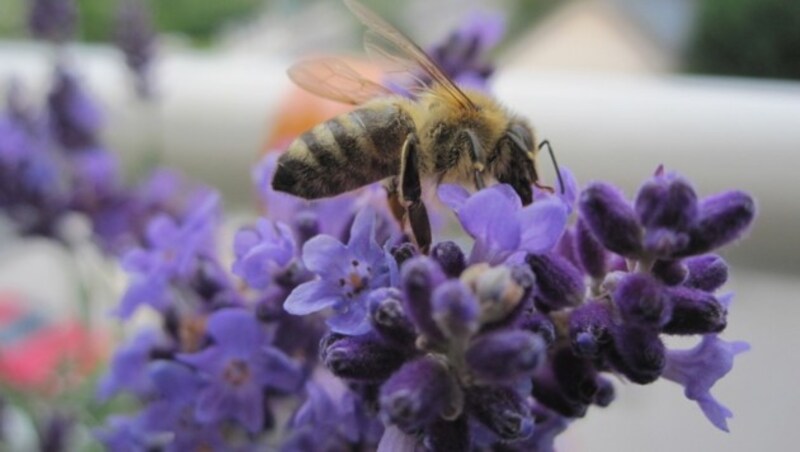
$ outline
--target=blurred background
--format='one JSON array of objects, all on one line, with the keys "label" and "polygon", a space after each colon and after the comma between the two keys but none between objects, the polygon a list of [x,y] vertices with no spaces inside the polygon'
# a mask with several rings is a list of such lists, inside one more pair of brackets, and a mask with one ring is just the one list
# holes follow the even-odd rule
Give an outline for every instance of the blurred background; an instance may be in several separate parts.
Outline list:
[{"label": "blurred background", "polygon": [[[789,423],[800,407],[800,392],[795,387],[800,365],[793,351],[800,341],[793,333],[800,306],[795,299],[800,291],[800,207],[797,168],[800,161],[800,2],[793,0],[389,0],[363,0],[426,47],[442,41],[473,14],[498,18],[505,33],[490,55],[497,68],[490,82],[493,93],[511,108],[530,118],[540,135],[553,143],[560,164],[573,170],[579,181],[610,180],[632,196],[638,184],[662,164],[687,176],[703,196],[735,187],[755,194],[760,214],[749,239],[728,251],[737,298],[725,337],[750,341],[754,350],[741,358],[732,374],[715,388],[715,395],[736,413],[728,436],[713,429],[677,386],[659,382],[652,387],[624,386],[617,402],[605,411],[595,410],[560,440],[562,451],[790,450],[800,436]],[[291,136],[341,110],[303,96],[287,80],[285,69],[303,56],[325,54],[361,55],[361,27],[338,0],[149,0],[152,23],[159,33],[149,79],[151,92],[148,101],[138,97],[121,53],[114,45],[119,35],[116,0],[78,0],[76,41],[68,44],[64,53],[104,113],[103,141],[121,159],[126,178],[136,180],[153,157],[223,191],[228,211],[252,211],[255,205],[250,170],[266,150],[283,147]],[[40,103],[49,87],[54,56],[52,46],[29,39],[28,0],[0,0],[0,96],[22,83],[31,102]],[[58,253],[41,242],[0,251],[0,292],[23,293],[58,311],[72,283],[50,259]]]}]

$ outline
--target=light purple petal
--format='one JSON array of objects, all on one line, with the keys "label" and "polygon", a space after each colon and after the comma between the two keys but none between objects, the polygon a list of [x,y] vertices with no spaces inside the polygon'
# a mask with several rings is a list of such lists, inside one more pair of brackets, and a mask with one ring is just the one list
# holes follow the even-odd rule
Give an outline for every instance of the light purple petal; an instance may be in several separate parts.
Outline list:
[{"label": "light purple petal", "polygon": [[261,353],[264,359],[262,371],[262,379],[261,383],[269,387],[288,392],[298,389],[302,378],[302,373],[299,367],[281,351],[272,347],[266,346],[261,348]]},{"label": "light purple petal", "polygon": [[461,208],[471,195],[469,193],[465,188],[460,185],[450,184],[443,184],[438,187],[437,193],[440,201],[453,210],[456,211]]},{"label": "light purple petal", "polygon": [[337,309],[337,312],[331,317],[327,319],[327,323],[333,332],[350,335],[362,335],[370,330],[369,318],[363,300],[355,300],[346,304],[343,309]]},{"label": "light purple petal", "polygon": [[196,419],[202,423],[212,423],[224,418],[236,411],[234,395],[227,387],[220,385],[210,384],[199,394],[195,411]]},{"label": "light purple petal", "polygon": [[319,235],[307,241],[303,247],[302,259],[306,267],[311,271],[318,274],[324,278],[333,279],[337,279],[346,275],[350,262],[352,258],[351,254],[346,246],[333,237],[326,235]]},{"label": "light purple petal", "polygon": [[250,385],[241,389],[236,395],[235,411],[227,413],[241,422],[250,432],[255,433],[262,429],[264,425],[264,408],[263,393],[258,385]]},{"label": "light purple petal", "polygon": [[251,352],[254,348],[258,347],[263,340],[263,335],[258,322],[252,314],[243,309],[235,308],[229,308],[217,311],[209,317],[207,325],[207,331],[214,338],[216,345],[223,348],[227,351],[233,351],[244,354]]},{"label": "light purple petal", "polygon": [[402,432],[400,429],[395,426],[389,426],[386,429],[378,445],[377,452],[413,452],[417,451],[417,442],[415,438]]},{"label": "light purple petal", "polygon": [[355,218],[351,229],[348,247],[352,254],[360,258],[364,258],[368,256],[371,248],[377,248],[378,252],[380,249],[375,242],[375,230],[376,212],[370,207],[366,207],[359,211]]},{"label": "light purple petal", "polygon": [[733,414],[729,409],[715,400],[709,393],[704,396],[696,400],[704,414],[714,426],[728,433],[729,429],[727,423],[727,419],[732,418]]},{"label": "light purple petal", "polygon": [[520,247],[526,251],[536,254],[541,254],[548,251],[554,247],[563,233],[567,223],[568,213],[567,206],[557,198],[551,198],[534,202],[517,213],[517,217],[522,231]]},{"label": "light purple petal", "polygon": [[336,291],[327,283],[321,280],[317,280],[304,283],[294,289],[287,298],[284,304],[284,309],[288,312],[295,315],[305,315],[322,310],[333,305],[342,298],[341,294]]},{"label": "light purple petal", "polygon": [[[493,227],[499,227],[498,219],[512,219],[515,211],[513,204],[500,190],[484,189],[470,197],[468,201],[457,211],[458,216],[465,230],[474,238],[485,242],[493,239]],[[496,237],[493,241],[497,241]]]}]

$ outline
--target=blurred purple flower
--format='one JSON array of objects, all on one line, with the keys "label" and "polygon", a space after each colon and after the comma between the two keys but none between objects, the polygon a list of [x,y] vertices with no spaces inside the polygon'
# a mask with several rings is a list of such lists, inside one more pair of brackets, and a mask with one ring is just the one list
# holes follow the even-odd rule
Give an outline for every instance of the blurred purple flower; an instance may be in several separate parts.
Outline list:
[{"label": "blurred purple flower", "polygon": [[441,185],[438,192],[442,202],[455,211],[462,225],[468,234],[476,240],[468,260],[473,263],[486,262],[492,265],[502,263],[519,251],[541,255],[551,249],[558,241],[565,229],[568,215],[568,207],[560,199],[553,197],[538,201],[528,206],[523,207],[518,196],[510,186],[503,184],[497,184],[471,195],[463,187],[455,185]]},{"label": "blurred purple flower", "polygon": [[146,0],[122,0],[119,4],[116,21],[116,41],[117,45],[123,53],[128,67],[136,78],[137,93],[142,97],[149,97],[152,93],[149,77],[149,71],[155,52],[155,33]]},{"label": "blurred purple flower", "polygon": [[389,252],[379,246],[375,238],[376,214],[373,209],[365,208],[355,218],[347,245],[330,236],[320,235],[310,240],[303,246],[302,259],[307,268],[318,275],[319,279],[301,284],[286,299],[284,307],[290,314],[303,315],[333,307],[334,315],[326,320],[333,331],[346,334],[362,334],[370,330],[366,298],[371,290],[387,286],[397,280],[397,267],[394,259]]},{"label": "blurred purple flower", "polygon": [[117,349],[112,359],[107,373],[102,376],[98,384],[98,399],[106,400],[122,391],[126,391],[141,397],[151,394],[153,389],[152,382],[147,371],[147,365],[150,361],[153,351],[163,340],[159,332],[152,330],[142,330],[130,342]]},{"label": "blurred purple flower", "polygon": [[78,16],[77,6],[74,0],[31,0],[28,18],[28,23],[31,34],[36,38],[48,40],[57,43],[61,43],[69,39],[73,36]]},{"label": "blurred purple flower", "polygon": [[715,334],[703,335],[702,341],[692,349],[684,350],[669,350],[662,377],[675,382],[684,386],[686,398],[697,402],[705,415],[716,427],[727,432],[728,428],[726,419],[732,417],[731,411],[720,403],[710,394],[710,390],[716,382],[732,370],[734,357],[750,349],[749,344],[742,341],[728,342],[721,339]]},{"label": "blurred purple flower", "polygon": [[90,149],[97,146],[99,130],[102,125],[101,114],[97,106],[80,83],[76,75],[63,66],[57,66],[55,74],[55,81],[48,98],[49,113],[48,117],[52,134],[56,142],[67,151],[80,151]]},{"label": "blurred purple flower", "polygon": [[291,230],[287,225],[260,218],[255,227],[248,227],[240,229],[237,233],[234,240],[234,252],[236,259],[233,265],[233,272],[244,279],[251,288],[262,289],[269,284],[276,272],[287,267],[295,257],[297,247]]},{"label": "blurred purple flower", "polygon": [[265,418],[264,389],[271,388],[283,391],[297,390],[301,382],[301,374],[299,369],[285,354],[267,344],[267,336],[253,315],[242,309],[221,309],[208,318],[207,333],[214,341],[213,345],[197,353],[178,355],[179,359],[195,367],[206,382],[197,399],[196,414],[197,420],[203,423],[213,423],[228,419],[237,420],[251,432],[255,433],[263,427]]}]

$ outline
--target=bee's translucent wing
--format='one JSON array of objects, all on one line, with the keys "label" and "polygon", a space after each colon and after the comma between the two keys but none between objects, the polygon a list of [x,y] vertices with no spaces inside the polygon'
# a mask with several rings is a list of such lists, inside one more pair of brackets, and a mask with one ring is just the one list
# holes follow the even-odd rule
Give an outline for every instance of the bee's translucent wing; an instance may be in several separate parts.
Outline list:
[{"label": "bee's translucent wing", "polygon": [[375,98],[394,94],[388,88],[365,78],[343,60],[336,58],[318,58],[297,63],[288,70],[289,77],[295,84],[312,93],[331,100],[356,105],[361,104]]},{"label": "bee's translucent wing", "polygon": [[421,69],[443,88],[451,97],[465,108],[475,109],[476,107],[472,102],[454,82],[447,77],[441,69],[419,46],[397,29],[368,8],[355,0],[344,0],[345,4],[353,13],[372,33],[365,33],[365,46],[368,53],[380,55],[383,59],[391,61],[395,67],[409,71],[413,74],[413,69]]}]

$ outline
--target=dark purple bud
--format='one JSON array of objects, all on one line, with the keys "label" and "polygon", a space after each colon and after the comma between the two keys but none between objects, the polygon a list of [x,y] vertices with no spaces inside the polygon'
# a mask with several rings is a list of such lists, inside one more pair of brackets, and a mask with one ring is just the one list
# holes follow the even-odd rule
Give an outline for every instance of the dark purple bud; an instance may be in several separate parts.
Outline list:
[{"label": "dark purple bud", "polygon": [[373,291],[368,296],[367,302],[370,313],[370,318],[373,328],[387,342],[400,347],[413,347],[416,336],[413,325],[403,309],[401,292],[394,288],[382,288]]},{"label": "dark purple bud", "polygon": [[679,253],[687,247],[690,240],[689,234],[685,232],[666,228],[652,228],[645,231],[643,243],[644,250],[650,255],[667,258]]},{"label": "dark purple bud", "polygon": [[535,255],[531,254],[526,257],[526,262],[536,276],[538,291],[538,296],[536,297],[537,307],[544,308],[541,310],[556,310],[572,306],[578,306],[583,302],[586,291],[583,275],[579,270],[565,259],[554,254],[542,255]]},{"label": "dark purple bud", "polygon": [[401,271],[402,289],[404,296],[404,305],[406,312],[414,323],[418,330],[430,340],[441,341],[444,337],[433,319],[432,312],[432,299],[435,288],[447,279],[437,263],[426,256],[420,256],[411,259],[404,264]]},{"label": "dark purple bud", "polygon": [[610,380],[598,375],[595,383],[598,389],[595,395],[594,404],[595,404],[601,407],[607,407],[612,403],[615,397],[615,390],[613,384]]},{"label": "dark purple bud", "polygon": [[389,423],[397,425],[403,431],[410,433],[427,425],[441,416],[448,406],[451,392],[451,379],[446,365],[440,360],[429,357],[423,357],[407,363],[391,376],[381,388],[380,395],[380,404],[381,410]]},{"label": "dark purple bud", "polygon": [[532,378],[533,387],[532,394],[538,403],[543,405],[563,416],[571,418],[579,418],[585,416],[587,409],[587,405],[567,396],[563,389],[550,364],[548,364],[539,368]]},{"label": "dark purple bud", "polygon": [[150,94],[149,77],[148,70],[155,52],[155,33],[152,25],[152,21],[145,0],[123,0],[120,4],[117,16],[116,37],[117,45],[124,54],[127,66],[137,78],[137,91],[141,96],[146,97]]},{"label": "dark purple bud", "polygon": [[618,284],[613,294],[613,300],[619,308],[624,320],[640,326],[662,326],[669,320],[671,306],[665,292],[665,287],[651,276],[643,273],[632,273],[623,278]]},{"label": "dark purple bud", "polygon": [[433,296],[433,317],[439,328],[447,337],[465,339],[470,337],[479,328],[479,305],[474,295],[460,280],[448,280],[435,289]]},{"label": "dark purple bud", "polygon": [[656,260],[650,272],[664,284],[671,286],[679,285],[685,281],[688,273],[686,266],[679,260],[664,259],[666,260]]},{"label": "dark purple bud", "polygon": [[597,240],[583,220],[579,219],[576,226],[575,237],[575,246],[580,263],[582,268],[594,279],[601,280],[608,271],[607,256],[607,252],[600,242]]},{"label": "dark purple bud", "polygon": [[672,307],[672,313],[670,321],[663,326],[662,332],[668,334],[684,335],[716,333],[723,331],[727,324],[727,309],[711,294],[702,290],[685,287],[668,288],[668,294]]},{"label": "dark purple bud", "polygon": [[689,275],[684,285],[688,287],[699,289],[709,292],[713,292],[722,286],[728,280],[728,267],[726,263],[719,255],[712,254],[687,258],[684,262],[688,269]]},{"label": "dark purple bud", "polygon": [[516,330],[505,330],[490,333],[480,336],[474,340],[466,352],[466,361],[475,376],[483,382],[496,383],[512,383],[521,378],[532,374],[543,359],[547,347],[545,341],[539,336],[528,331]]},{"label": "dark purple bud", "polygon": [[39,450],[44,451],[61,452],[70,450],[71,436],[73,436],[76,424],[75,419],[69,416],[57,412],[50,415],[40,432],[40,438],[41,442]]},{"label": "dark purple bud", "polygon": [[572,311],[569,320],[569,333],[573,350],[578,356],[589,357],[595,357],[607,343],[611,340],[612,332],[612,319],[610,309],[607,305],[599,302],[590,302]]},{"label": "dark purple bud", "polygon": [[648,384],[658,379],[664,368],[666,360],[666,349],[657,332],[651,329],[635,327],[622,327],[616,329],[614,336],[614,347],[609,352],[608,356],[614,368],[636,384]]},{"label": "dark purple bud", "polygon": [[596,383],[597,372],[592,364],[590,360],[575,355],[570,348],[563,348],[552,354],[551,363],[553,373],[563,392],[569,399],[577,401],[584,405],[592,404],[599,389]]},{"label": "dark purple bud", "polygon": [[392,254],[396,261],[399,267],[403,267],[402,266],[405,262],[419,254],[417,247],[413,243],[409,242],[404,242],[397,246],[392,248]]},{"label": "dark purple bud", "polygon": [[440,419],[436,420],[428,426],[423,442],[426,451],[435,452],[469,452],[471,449],[471,441],[469,429],[468,416],[462,415],[451,421]]},{"label": "dark purple bud", "polygon": [[28,21],[29,29],[34,37],[60,43],[71,38],[74,32],[78,14],[77,8],[74,0],[32,0],[29,12]]},{"label": "dark purple bud", "polygon": [[641,254],[642,232],[636,213],[620,192],[613,186],[602,183],[592,183],[581,193],[579,200],[579,211],[586,224],[593,234],[606,249],[621,255],[635,258]]},{"label": "dark purple bud", "polygon": [[434,244],[430,254],[433,259],[438,262],[445,274],[451,278],[456,278],[463,272],[466,267],[466,261],[464,253],[458,245],[451,241],[446,241]]},{"label": "dark purple bud", "polygon": [[480,422],[504,440],[516,440],[528,437],[533,432],[533,420],[525,399],[514,390],[503,386],[482,386],[476,385],[468,388],[466,392],[466,399],[469,412]]},{"label": "dark purple bud", "polygon": [[690,244],[681,254],[685,256],[705,253],[727,244],[739,238],[749,227],[756,215],[756,205],[752,197],[746,193],[739,191],[730,191],[706,198],[701,203],[699,216],[695,224],[690,231]]},{"label": "dark purple bud", "polygon": [[331,334],[322,339],[320,346],[322,362],[338,377],[346,379],[368,382],[379,382],[387,378],[402,365],[407,356],[404,352],[388,345],[383,342],[376,333],[368,333],[360,336],[343,336]]},{"label": "dark purple bud", "polygon": [[696,193],[690,184],[683,178],[672,175],[657,176],[645,182],[640,188],[635,200],[635,209],[639,217],[640,223],[646,228],[666,228],[680,231],[688,228],[696,218],[698,213],[698,206]]},{"label": "dark purple bud", "polygon": [[519,323],[519,328],[529,331],[541,337],[548,347],[553,344],[556,338],[556,330],[555,325],[551,319],[547,315],[540,313],[526,313],[525,315]]}]

